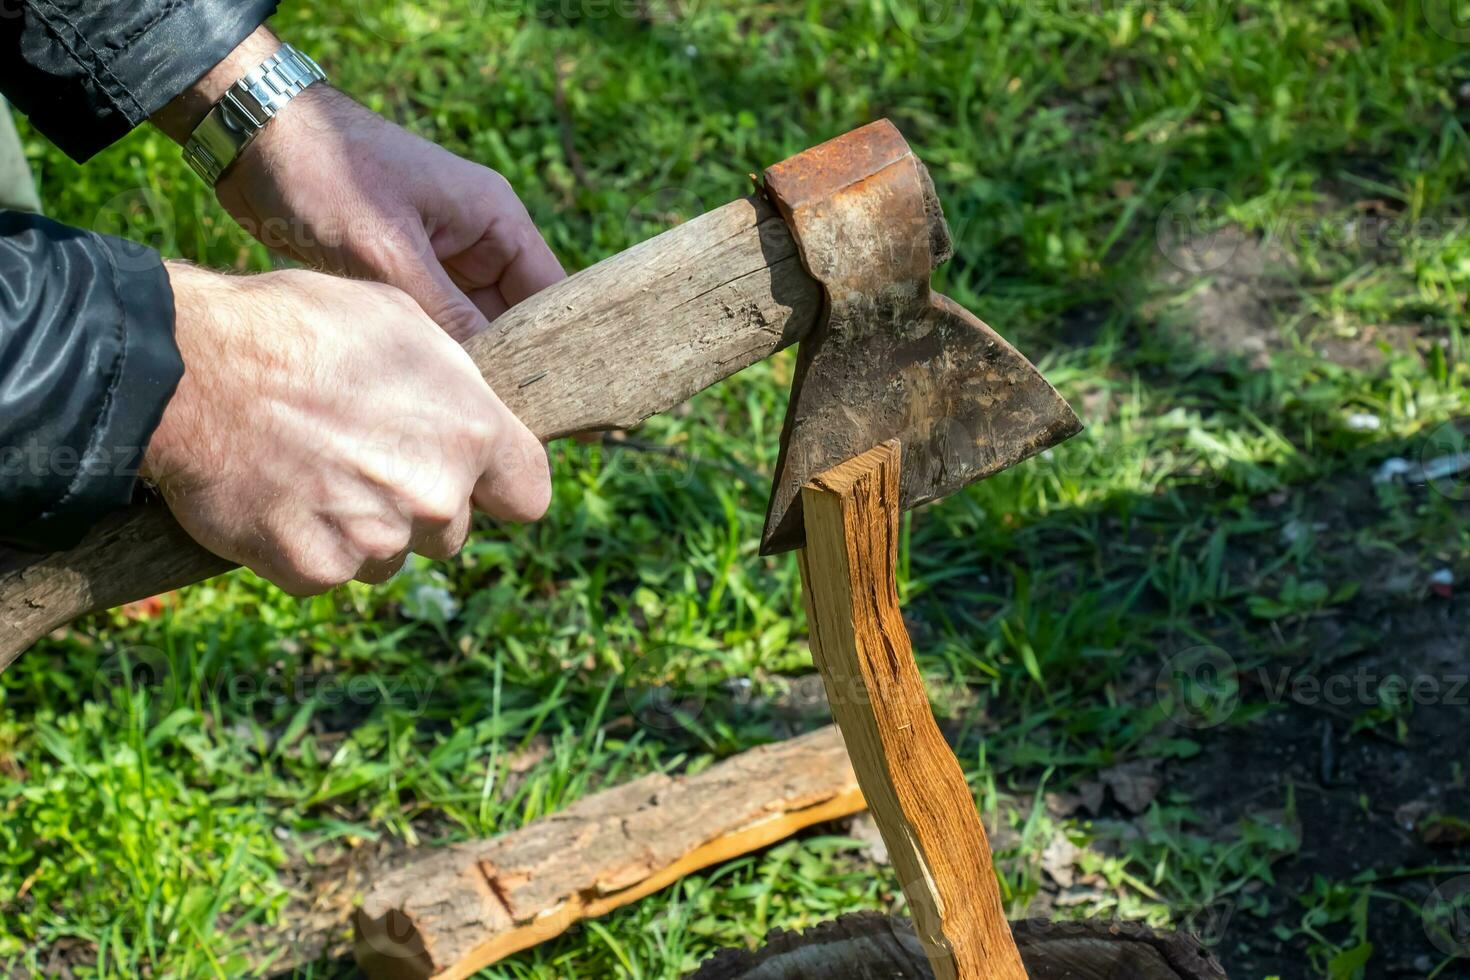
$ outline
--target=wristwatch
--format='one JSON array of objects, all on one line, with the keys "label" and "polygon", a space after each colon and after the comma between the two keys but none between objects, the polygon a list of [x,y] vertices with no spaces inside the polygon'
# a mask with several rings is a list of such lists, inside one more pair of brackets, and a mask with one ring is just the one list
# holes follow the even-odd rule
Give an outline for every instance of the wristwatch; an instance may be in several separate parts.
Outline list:
[{"label": "wristwatch", "polygon": [[207,184],[213,186],[272,118],[298,94],[316,82],[326,81],[326,75],[312,58],[284,43],[279,50],[231,86],[195,129],[183,148],[184,159]]}]

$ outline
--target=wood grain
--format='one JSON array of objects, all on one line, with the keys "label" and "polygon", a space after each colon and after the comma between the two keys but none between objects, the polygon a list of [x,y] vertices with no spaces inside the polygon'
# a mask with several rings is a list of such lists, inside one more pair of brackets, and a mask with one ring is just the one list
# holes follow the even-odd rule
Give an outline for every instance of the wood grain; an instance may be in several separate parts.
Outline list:
[{"label": "wood grain", "polygon": [[799,738],[750,750],[690,777],[654,774],[585,798],[563,811],[502,836],[438,849],[381,880],[368,891],[357,914],[355,948],[358,963],[373,980],[456,980],[504,957],[558,935],[580,919],[599,916],[660,889],[692,872],[772,844],[807,826],[860,811],[865,806],[838,732],[830,726]]},{"label": "wood grain", "polygon": [[[712,211],[562,281],[513,308],[465,345],[481,372],[511,410],[545,441],[585,430],[630,427],[689,398],[693,394],[796,342],[816,324],[822,308],[822,288],[805,273],[786,223],[763,197],[753,196]],[[39,556],[0,550],[0,671],[41,636],[79,616],[196,582],[236,566],[206,551],[184,533],[161,502],[154,501],[119,512],[70,552]]]},{"label": "wood grain", "polygon": [[526,300],[465,345],[473,359],[512,411],[544,440],[589,430],[627,428],[687,400],[691,395],[796,342],[815,325],[822,307],[822,288],[805,272],[787,224],[764,198],[756,196],[731,203],[628,250]]},{"label": "wood grain", "polygon": [[892,440],[815,478],[802,491],[807,544],[799,556],[813,656],[863,791],[899,876],[917,931],[936,977],[942,980],[1022,980],[1027,978],[1006,920],[985,833],[964,775],[934,720],[899,608],[894,574],[898,542],[900,446]]}]

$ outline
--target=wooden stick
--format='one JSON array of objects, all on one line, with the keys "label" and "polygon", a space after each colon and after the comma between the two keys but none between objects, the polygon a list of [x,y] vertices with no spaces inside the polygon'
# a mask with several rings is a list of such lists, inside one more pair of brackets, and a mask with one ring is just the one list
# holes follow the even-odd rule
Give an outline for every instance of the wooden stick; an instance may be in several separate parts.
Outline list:
[{"label": "wooden stick", "polygon": [[796,739],[750,750],[690,777],[653,774],[580,800],[565,810],[500,837],[439,848],[373,884],[355,917],[357,962],[372,980],[457,980],[505,957],[559,935],[578,920],[599,916],[658,890],[695,871],[769,845],[811,825],[859,812],[865,805],[838,731],[830,726]]},{"label": "wooden stick", "polygon": [[895,576],[898,539],[900,447],[891,441],[817,477],[802,490],[807,546],[799,555],[814,658],[861,787],[893,861],[933,971],[939,980],[1025,980],[1026,975],[1004,914],[987,839],[966,780],[933,717],[898,605]]}]

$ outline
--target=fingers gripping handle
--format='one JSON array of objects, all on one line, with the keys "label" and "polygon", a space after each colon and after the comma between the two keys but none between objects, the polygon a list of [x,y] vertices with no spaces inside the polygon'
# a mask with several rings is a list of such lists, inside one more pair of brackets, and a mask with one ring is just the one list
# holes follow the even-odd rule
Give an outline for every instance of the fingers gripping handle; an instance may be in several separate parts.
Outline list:
[{"label": "fingers gripping handle", "polygon": [[[822,301],[821,287],[804,272],[786,222],[761,198],[748,198],[710,212],[571,277],[518,305],[465,345],[479,369],[509,408],[543,441],[586,430],[629,427],[797,341],[817,323]],[[67,552],[38,556],[0,550],[0,671],[44,634],[82,615],[197,582],[236,567],[193,541],[160,502],[122,510],[92,531],[80,546]]]}]

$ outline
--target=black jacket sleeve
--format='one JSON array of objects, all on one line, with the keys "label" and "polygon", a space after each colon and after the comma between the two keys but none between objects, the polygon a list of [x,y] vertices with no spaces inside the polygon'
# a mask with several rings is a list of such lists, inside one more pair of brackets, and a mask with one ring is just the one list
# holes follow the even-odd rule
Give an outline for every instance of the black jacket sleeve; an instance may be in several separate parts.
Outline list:
[{"label": "black jacket sleeve", "polygon": [[84,161],[137,126],[213,67],[274,12],[278,0],[0,0],[0,90],[41,132],[76,161]]},{"label": "black jacket sleeve", "polygon": [[[159,255],[145,248],[29,215],[0,211],[0,544],[39,550],[70,547],[102,516],[131,499],[141,456],[184,369],[173,340],[174,300]],[[29,117],[32,124],[75,160],[85,160],[138,125],[221,60],[276,10],[274,0],[0,0],[0,92]]]},{"label": "black jacket sleeve", "polygon": [[143,451],[184,370],[173,337],[174,309],[169,280],[157,253],[137,244],[64,226],[35,215],[0,211],[0,543],[35,551],[71,547],[104,514],[130,501]]}]

